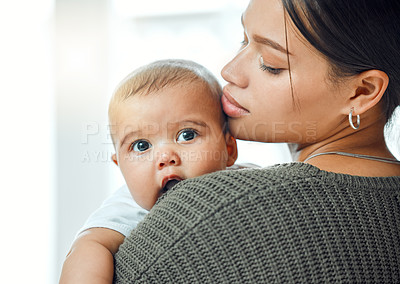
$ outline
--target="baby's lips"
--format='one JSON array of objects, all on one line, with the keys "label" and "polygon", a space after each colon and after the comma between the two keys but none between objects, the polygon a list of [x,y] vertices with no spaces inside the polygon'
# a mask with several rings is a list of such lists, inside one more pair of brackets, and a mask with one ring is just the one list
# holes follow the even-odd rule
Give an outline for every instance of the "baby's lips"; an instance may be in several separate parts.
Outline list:
[{"label": "baby's lips", "polygon": [[169,175],[165,177],[164,176],[164,180],[163,178],[161,189],[165,189],[164,188],[170,180],[171,181],[175,180],[177,181],[174,185],[180,181],[183,180],[182,178],[177,175]]}]

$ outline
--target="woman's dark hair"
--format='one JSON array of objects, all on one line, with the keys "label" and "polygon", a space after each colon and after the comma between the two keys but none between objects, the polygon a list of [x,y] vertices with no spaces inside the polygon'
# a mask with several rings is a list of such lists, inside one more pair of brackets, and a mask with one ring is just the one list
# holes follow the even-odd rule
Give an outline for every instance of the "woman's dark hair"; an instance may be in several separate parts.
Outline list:
[{"label": "woman's dark hair", "polygon": [[282,0],[283,6],[295,25],[308,42],[328,59],[332,67],[331,74],[334,78],[338,78],[355,75],[367,70],[376,69],[385,72],[389,78],[389,84],[383,98],[386,121],[390,119],[395,108],[400,105],[400,0]]}]

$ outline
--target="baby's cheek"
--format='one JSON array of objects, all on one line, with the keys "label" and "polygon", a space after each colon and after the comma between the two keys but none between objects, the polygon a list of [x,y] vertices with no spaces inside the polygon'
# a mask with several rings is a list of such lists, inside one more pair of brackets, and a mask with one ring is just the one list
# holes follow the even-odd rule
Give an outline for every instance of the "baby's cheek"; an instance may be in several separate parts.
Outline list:
[{"label": "baby's cheek", "polygon": [[210,157],[210,158],[207,163],[208,165],[208,169],[207,167],[208,172],[212,172],[216,171],[223,170],[226,168],[227,158],[227,152],[225,151],[214,151]]},{"label": "baby's cheek", "polygon": [[147,210],[151,210],[149,209],[154,205],[155,201],[153,201],[154,198],[152,192],[147,192],[141,188],[147,188],[145,187],[141,187],[141,185],[137,184],[133,187],[128,186],[131,194],[136,203],[143,208]]}]

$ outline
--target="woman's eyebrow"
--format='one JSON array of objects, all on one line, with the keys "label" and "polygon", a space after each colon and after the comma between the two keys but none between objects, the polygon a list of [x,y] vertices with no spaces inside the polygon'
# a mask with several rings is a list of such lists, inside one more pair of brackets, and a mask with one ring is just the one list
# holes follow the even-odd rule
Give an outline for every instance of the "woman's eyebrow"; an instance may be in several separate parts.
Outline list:
[{"label": "woman's eyebrow", "polygon": [[279,51],[287,55],[287,54],[292,55],[289,51],[278,43],[268,38],[265,38],[258,35],[254,35],[253,38],[254,41],[261,44],[271,47],[274,49]]},{"label": "woman's eyebrow", "polygon": [[[281,45],[275,41],[274,41],[271,39],[263,37],[258,35],[254,35],[253,37],[252,35],[253,40],[258,43],[261,44],[268,46],[285,54],[286,55],[294,55],[291,53],[285,48]],[[242,13],[241,20],[242,26],[244,27],[243,15]]]}]

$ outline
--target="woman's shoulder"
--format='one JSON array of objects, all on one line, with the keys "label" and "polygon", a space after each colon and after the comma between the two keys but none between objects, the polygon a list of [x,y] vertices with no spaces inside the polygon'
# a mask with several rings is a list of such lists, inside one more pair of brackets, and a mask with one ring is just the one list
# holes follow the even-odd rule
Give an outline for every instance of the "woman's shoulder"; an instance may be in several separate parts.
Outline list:
[{"label": "woman's shoulder", "polygon": [[308,165],[301,163],[290,163],[286,164],[279,164],[265,168],[253,168],[221,171],[182,181],[158,200],[159,204],[165,199],[169,200],[166,202],[176,202],[180,204],[179,206],[185,205],[192,209],[197,206],[203,208],[209,206],[213,207],[224,206],[229,203],[237,201],[245,196],[266,195],[272,196],[277,191],[289,191],[308,180],[317,174],[315,170]]},{"label": "woman's shoulder", "polygon": [[[222,204],[250,196],[273,200],[277,198],[281,199],[285,196],[297,196],[300,198],[314,198],[314,195],[334,195],[339,192],[349,196],[361,192],[368,195],[382,194],[386,193],[390,195],[396,194],[400,195],[400,177],[389,177],[383,178],[354,176],[329,172],[321,170],[316,167],[309,164],[297,162],[280,164],[264,168],[255,168],[235,170],[228,170],[216,172],[180,182],[166,195],[181,200],[191,200],[202,204],[206,203],[220,206]],[[192,204],[187,203],[189,207]]]},{"label": "woman's shoulder", "polygon": [[277,187],[281,188],[286,186],[298,188],[307,187],[313,183],[318,183],[322,186],[328,186],[335,185],[340,187],[361,188],[367,187],[373,190],[378,189],[396,189],[400,190],[400,176],[386,177],[371,177],[357,176],[332,172],[321,170],[319,168],[309,164],[300,162],[278,164],[263,168],[250,168],[235,170],[228,170],[216,172],[185,181],[182,185],[187,184],[204,184],[206,187],[211,185],[216,186],[240,186],[241,188],[254,187],[272,188]]},{"label": "woman's shoulder", "polygon": [[221,190],[229,195],[232,194],[236,195],[245,192],[263,188],[264,189],[282,188],[287,186],[291,187],[294,181],[306,181],[313,177],[320,175],[318,168],[302,163],[293,162],[293,163],[278,164],[263,168],[248,168],[233,170],[227,170],[215,172],[198,177],[186,180],[178,184],[175,189],[181,190],[194,187],[198,190],[203,189],[207,191],[212,187],[212,191],[217,192]]},{"label": "woman's shoulder", "polygon": [[213,181],[216,183],[225,183],[228,179],[230,184],[234,185],[236,181],[242,183],[248,181],[252,183],[259,182],[283,183],[294,178],[303,178],[309,176],[315,176],[319,172],[318,169],[307,164],[294,162],[292,163],[277,164],[268,167],[248,168],[242,168],[231,170],[220,171],[204,175],[187,181],[188,183],[195,182],[204,182]]}]

